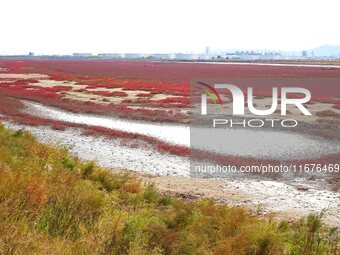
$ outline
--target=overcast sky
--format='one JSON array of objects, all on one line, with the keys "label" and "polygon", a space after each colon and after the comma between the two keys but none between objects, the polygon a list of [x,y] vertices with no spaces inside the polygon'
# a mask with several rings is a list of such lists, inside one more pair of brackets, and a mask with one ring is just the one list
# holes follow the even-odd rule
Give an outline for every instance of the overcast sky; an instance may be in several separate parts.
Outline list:
[{"label": "overcast sky", "polygon": [[264,49],[297,50],[310,49],[323,44],[340,45],[340,14],[340,0],[334,0],[226,0],[122,0],[0,0],[0,54],[26,54],[29,50],[39,54],[61,54],[77,52],[107,53],[120,52],[143,52],[147,53],[166,52],[202,52],[206,46],[222,49]]}]

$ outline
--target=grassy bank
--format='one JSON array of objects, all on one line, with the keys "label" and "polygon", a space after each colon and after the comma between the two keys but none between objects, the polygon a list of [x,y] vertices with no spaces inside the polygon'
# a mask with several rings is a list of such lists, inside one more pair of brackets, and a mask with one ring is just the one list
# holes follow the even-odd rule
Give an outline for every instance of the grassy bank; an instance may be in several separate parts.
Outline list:
[{"label": "grassy bank", "polygon": [[334,255],[338,254],[337,246],[339,241],[337,230],[327,228],[322,222],[322,214],[312,215],[295,223],[279,222],[269,219],[261,219],[250,215],[243,209],[217,205],[211,201],[187,202],[157,193],[153,186],[144,187],[135,175],[124,173],[114,173],[98,167],[93,162],[82,162],[71,156],[65,148],[41,144],[27,132],[18,131],[14,132],[6,129],[0,124],[0,254],[134,254],[139,255],[148,254],[226,254],[230,255],[255,254],[261,255],[270,254],[274,255],[287,254],[297,255],[328,254]]}]

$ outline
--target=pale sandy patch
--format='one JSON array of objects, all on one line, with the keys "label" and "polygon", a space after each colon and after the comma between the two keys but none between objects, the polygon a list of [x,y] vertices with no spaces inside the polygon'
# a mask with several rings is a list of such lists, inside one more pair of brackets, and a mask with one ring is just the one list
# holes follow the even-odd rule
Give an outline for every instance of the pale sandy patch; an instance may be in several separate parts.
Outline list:
[{"label": "pale sandy patch", "polygon": [[[128,106],[128,108],[136,110],[142,109],[147,110],[163,110],[166,108],[158,107],[152,107],[136,106]],[[168,107],[165,109],[170,110],[171,110],[175,112],[175,113],[188,114],[189,114],[189,109],[187,108],[170,108]]]},{"label": "pale sandy patch", "polygon": [[[141,94],[147,93],[149,92],[142,90],[124,90],[124,88],[107,88],[103,87],[93,88],[88,88],[87,89],[88,85],[79,84],[74,81],[61,81],[46,79],[48,76],[37,74],[0,74],[0,78],[9,79],[25,79],[32,78],[39,79],[39,82],[35,83],[30,83],[29,85],[34,87],[51,88],[58,86],[69,86],[73,89],[70,91],[59,92],[59,94],[63,94],[65,98],[67,98],[84,102],[89,101],[104,104],[114,103],[117,104],[121,103],[124,99],[134,100],[143,99],[143,97],[139,97],[136,95]],[[103,95],[92,94],[93,91],[114,92],[123,92],[128,95],[125,97],[105,96]],[[146,99],[159,100],[165,99],[169,97],[182,97],[180,96],[164,94],[157,94]],[[89,92],[75,90],[85,89]],[[11,82],[10,80],[6,82]]]},{"label": "pale sandy patch", "polygon": [[212,199],[218,202],[225,203],[227,199],[229,204],[237,205],[243,203],[251,198],[251,196],[245,192],[241,191],[236,191],[232,189],[226,189],[224,180],[210,178],[206,179],[198,178],[191,178],[179,176],[174,177],[172,176],[151,176],[143,175],[142,180],[146,183],[153,183],[160,192],[167,193],[181,197],[190,199],[194,199],[203,198]]},{"label": "pale sandy patch", "polygon": [[[96,88],[87,89],[89,92],[94,91],[113,92],[123,92],[127,94],[127,96],[123,98],[125,99],[129,99],[134,100],[140,99],[159,100],[165,99],[169,97],[177,97],[181,98],[182,96],[173,95],[165,94],[156,94],[151,97],[140,97],[136,95],[141,94],[148,94],[149,92],[141,90],[124,90],[124,88],[109,88],[100,87]],[[101,96],[103,98],[108,98],[105,96],[98,95]]]},{"label": "pale sandy patch", "polygon": [[4,80],[0,79],[0,83],[13,83],[13,80],[6,80],[8,79]]},{"label": "pale sandy patch", "polygon": [[0,78],[7,79],[42,79],[47,78],[50,76],[43,74],[32,73],[24,74],[20,74],[4,73],[0,73]]},{"label": "pale sandy patch", "polygon": [[162,100],[170,97],[171,98],[185,98],[182,96],[173,95],[165,94],[156,94],[151,98],[154,100]]},{"label": "pale sandy patch", "polygon": [[122,89],[122,91],[127,93],[130,100],[131,99],[149,99],[154,97],[150,97],[144,98],[146,97],[140,97],[136,95],[141,94],[148,94],[149,92],[141,90],[126,90]]},{"label": "pale sandy patch", "polygon": [[33,86],[37,86],[45,88],[51,88],[57,86],[68,86],[72,87],[73,90],[81,89],[85,89],[87,85],[84,85],[76,84],[76,82],[70,81],[61,81],[45,79],[42,79],[41,81],[40,79],[38,83],[30,83],[29,85]]},{"label": "pale sandy patch", "polygon": [[66,91],[64,92],[63,93],[63,97],[68,99],[80,101],[85,102],[91,102],[103,104],[110,104],[108,103],[120,104],[125,97],[112,97],[99,95],[87,93],[85,92],[70,91]]},{"label": "pale sandy patch", "polygon": [[[143,182],[147,184],[153,183],[159,192],[170,194],[182,198],[191,200],[210,199],[215,201],[220,204],[226,204],[232,206],[241,206],[249,210],[252,214],[263,215],[273,215],[276,219],[294,221],[307,215],[312,212],[317,213],[326,208],[325,222],[331,226],[338,226],[339,222],[339,193],[337,193],[318,187],[320,183],[311,183],[303,179],[298,180],[294,180],[288,183],[284,180],[280,181],[263,179],[239,178],[233,179],[213,179],[191,178],[179,176],[160,176],[142,175]],[[304,187],[306,191],[300,191],[297,187]]]},{"label": "pale sandy patch", "polygon": [[140,90],[124,90],[124,88],[109,88],[97,87],[99,88],[95,88],[87,89],[89,92],[94,91],[112,92],[123,92],[127,94],[127,96],[123,98],[125,99],[138,99],[137,94],[142,93],[147,93],[147,92]]},{"label": "pale sandy patch", "polygon": [[89,88],[86,90],[91,91],[96,91],[111,92],[126,92],[121,89],[123,88],[110,88],[98,87],[96,88]]}]

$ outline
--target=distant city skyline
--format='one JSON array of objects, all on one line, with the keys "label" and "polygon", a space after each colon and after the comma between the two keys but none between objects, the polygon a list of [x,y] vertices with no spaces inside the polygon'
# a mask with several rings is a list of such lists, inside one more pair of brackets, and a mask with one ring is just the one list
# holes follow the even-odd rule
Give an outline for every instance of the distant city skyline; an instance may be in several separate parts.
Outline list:
[{"label": "distant city skyline", "polygon": [[179,1],[179,0],[166,1],[147,0],[143,1],[131,0],[96,0],[71,1],[61,0],[57,1],[35,0],[31,1],[21,0],[1,0],[0,5],[1,12],[0,19],[1,28],[0,45],[0,55],[25,54],[32,52],[39,55],[44,54],[71,54],[75,52],[108,53],[176,53],[204,52],[207,46],[212,49],[229,50],[235,49],[250,50],[271,50],[294,51],[310,50],[325,44],[332,45],[340,45],[340,34],[338,30],[339,18],[338,13],[340,2],[336,0],[295,1],[291,0],[280,1],[260,0],[256,1],[248,0],[233,0],[229,1],[217,0],[204,1],[198,0]]},{"label": "distant city skyline", "polygon": [[133,58],[142,58],[175,59],[181,56],[190,55],[194,58],[203,59],[226,58],[233,56],[243,56],[247,55],[260,56],[275,56],[275,59],[280,59],[280,55],[283,59],[292,57],[291,59],[299,59],[300,57],[307,58],[315,58],[322,57],[340,59],[340,45],[322,45],[313,49],[297,51],[270,50],[250,49],[230,49],[226,50],[220,49],[214,49],[208,46],[203,50],[199,52],[154,52],[150,53],[142,52],[126,52],[122,53],[114,52],[103,52],[99,53],[87,52],[76,52],[64,54],[37,54],[32,51],[21,54],[10,54],[4,55],[0,54],[0,56],[25,56],[34,57],[55,56],[87,57],[98,57],[103,58],[107,57],[112,58],[129,58],[129,56]]}]

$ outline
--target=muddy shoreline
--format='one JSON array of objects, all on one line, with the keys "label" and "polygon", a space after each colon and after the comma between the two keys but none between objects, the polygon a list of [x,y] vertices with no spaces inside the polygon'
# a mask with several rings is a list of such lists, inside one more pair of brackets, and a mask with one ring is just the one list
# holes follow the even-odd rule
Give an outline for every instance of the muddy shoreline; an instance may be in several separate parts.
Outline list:
[{"label": "muddy shoreline", "polygon": [[[247,157],[272,160],[311,159],[329,154],[340,153],[340,145],[332,139],[322,139],[300,132],[290,132],[287,130],[234,128],[230,129],[221,128],[217,129],[185,125],[174,125],[174,123],[157,123],[134,121],[106,116],[99,116],[92,114],[74,113],[45,105],[24,100],[20,101],[25,105],[24,113],[29,114],[43,118],[71,123],[93,126],[98,126],[114,130],[149,136],[166,143],[187,148],[192,148],[225,155]],[[201,142],[195,143],[195,134],[199,134],[202,137],[208,137],[211,141],[208,143]],[[220,141],[229,141],[226,143],[220,143]],[[219,143],[219,147],[215,146]]]},{"label": "muddy shoreline", "polygon": [[259,177],[246,177],[215,179],[211,178],[189,178],[190,163],[188,158],[164,153],[156,152],[152,147],[134,148],[122,145],[121,141],[82,135],[80,131],[75,128],[68,128],[64,131],[54,130],[47,126],[25,126],[5,121],[4,123],[6,127],[16,130],[23,128],[30,131],[42,142],[68,146],[72,154],[84,160],[94,160],[101,166],[118,171],[127,170],[136,172],[145,183],[153,183],[160,192],[173,195],[187,200],[212,199],[218,203],[245,207],[254,214],[265,216],[271,215],[278,219],[295,220],[312,212],[319,212],[326,209],[325,222],[332,226],[340,226],[340,193],[328,190],[323,182],[317,179],[313,181],[304,179],[288,180],[280,179],[276,180],[266,179]]}]

